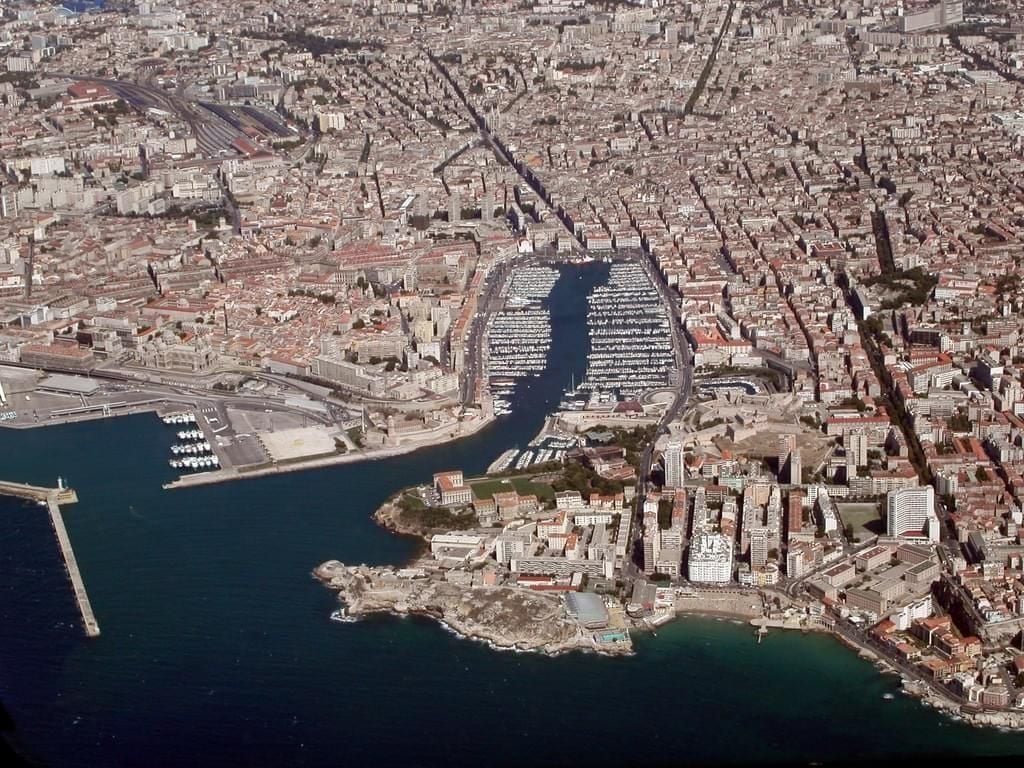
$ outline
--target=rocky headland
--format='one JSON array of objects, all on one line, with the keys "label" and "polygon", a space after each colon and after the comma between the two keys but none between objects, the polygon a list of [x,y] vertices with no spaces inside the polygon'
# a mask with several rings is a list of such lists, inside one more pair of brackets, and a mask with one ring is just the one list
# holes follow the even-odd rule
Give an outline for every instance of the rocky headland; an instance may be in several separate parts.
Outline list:
[{"label": "rocky headland", "polygon": [[416,569],[397,569],[389,567],[349,566],[333,560],[321,564],[313,574],[330,588],[336,590],[350,617],[379,613],[430,616],[460,635],[486,642],[497,649],[539,652],[552,655],[574,650],[588,650],[615,655],[631,652],[631,643],[596,643],[592,634],[566,613],[564,598],[559,594],[548,594],[515,587],[461,586],[421,576]]}]

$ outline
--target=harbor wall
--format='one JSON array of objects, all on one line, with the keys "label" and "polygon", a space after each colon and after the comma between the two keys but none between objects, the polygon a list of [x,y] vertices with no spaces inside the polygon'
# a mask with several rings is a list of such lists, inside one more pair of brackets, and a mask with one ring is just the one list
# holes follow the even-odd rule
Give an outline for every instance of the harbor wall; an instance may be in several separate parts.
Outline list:
[{"label": "harbor wall", "polygon": [[84,628],[87,636],[94,637],[100,635],[100,629],[89,600],[75,555],[61,514],[60,503],[70,504],[78,502],[77,495],[74,490],[62,487],[56,489],[39,487],[26,484],[0,481],[0,495],[4,495],[36,502],[46,506],[73,589],[74,598],[82,618]]},{"label": "harbor wall", "polygon": [[71,545],[57,500],[57,496],[55,492],[47,501],[47,505],[52,525],[57,536],[58,541],[72,585],[75,599],[81,615],[86,634],[90,637],[96,637],[101,633],[87,594],[78,564]]}]

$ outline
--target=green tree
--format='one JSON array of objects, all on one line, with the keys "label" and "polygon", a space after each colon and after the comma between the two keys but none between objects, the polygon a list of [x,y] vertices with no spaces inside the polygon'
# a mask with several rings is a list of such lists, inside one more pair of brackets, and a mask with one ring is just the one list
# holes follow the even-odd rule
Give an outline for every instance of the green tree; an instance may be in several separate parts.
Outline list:
[{"label": "green tree", "polygon": [[962,410],[958,409],[948,420],[948,425],[951,430],[955,432],[970,432],[972,429],[972,424],[966,413]]}]

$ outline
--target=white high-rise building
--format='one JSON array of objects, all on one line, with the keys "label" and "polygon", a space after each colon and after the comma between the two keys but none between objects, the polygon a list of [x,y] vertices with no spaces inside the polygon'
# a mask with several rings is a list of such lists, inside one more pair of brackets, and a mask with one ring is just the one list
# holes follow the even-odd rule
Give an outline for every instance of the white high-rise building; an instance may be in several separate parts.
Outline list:
[{"label": "white high-rise building", "polygon": [[317,112],[318,124],[321,132],[326,133],[330,131],[339,131],[344,129],[346,125],[346,118],[343,112],[335,110]]},{"label": "white high-rise building", "polygon": [[791,546],[787,553],[786,564],[786,573],[791,578],[799,578],[806,571],[807,565],[807,561],[805,557],[805,548],[802,546]]},{"label": "white high-rise building", "polygon": [[899,25],[899,31],[903,33],[911,33],[958,24],[964,22],[963,0],[940,0],[936,4],[914,13],[904,13],[900,16]]},{"label": "white high-rise building", "polygon": [[847,433],[844,439],[847,444],[847,455],[853,462],[856,467],[868,466],[868,437],[863,431],[855,432],[852,431]]},{"label": "white high-rise building", "polygon": [[766,527],[760,526],[751,529],[749,534],[750,540],[750,564],[753,566],[763,567],[767,564],[770,550],[769,531]]},{"label": "white high-rise building", "polygon": [[664,487],[672,489],[684,488],[685,483],[683,469],[683,447],[680,441],[673,440],[667,445],[663,455],[665,475]]},{"label": "white high-rise building", "polygon": [[940,535],[939,521],[935,511],[934,490],[931,485],[890,491],[887,497],[887,532],[889,536],[908,536],[926,538],[934,542],[939,541]]},{"label": "white high-rise building", "polygon": [[733,565],[733,543],[731,539],[721,534],[702,533],[692,541],[688,564],[688,576],[690,581],[704,583],[727,583],[731,581]]},{"label": "white high-rise building", "polygon": [[796,436],[791,434],[784,434],[779,437],[778,460],[778,469],[780,483],[787,477],[790,484],[799,485],[802,481],[802,467],[801,456],[797,441]]},{"label": "white high-rise building", "polygon": [[18,214],[17,190],[13,188],[0,188],[0,218],[15,218]]}]

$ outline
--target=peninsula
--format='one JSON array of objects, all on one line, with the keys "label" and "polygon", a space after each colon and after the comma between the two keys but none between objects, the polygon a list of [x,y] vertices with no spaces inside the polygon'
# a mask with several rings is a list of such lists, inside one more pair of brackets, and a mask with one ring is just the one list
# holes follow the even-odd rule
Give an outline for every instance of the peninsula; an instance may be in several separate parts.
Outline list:
[{"label": "peninsula", "polygon": [[[784,479],[795,459],[833,450],[809,423],[776,440],[789,455],[741,465],[723,448],[738,437],[754,441],[777,430],[796,401],[785,395],[749,395],[744,387],[715,388],[724,377],[699,381],[692,417],[663,442],[644,497],[637,496],[644,447],[655,438],[658,416],[635,415],[632,429],[599,425],[573,433],[578,410],[554,416],[526,451],[508,451],[496,460],[487,476],[467,479],[458,469],[433,475],[432,483],[400,490],[375,511],[376,522],[398,534],[419,537],[425,553],[403,567],[347,566],[334,560],[321,564],[313,574],[340,596],[336,619],[350,621],[372,612],[431,616],[460,635],[489,643],[494,648],[557,654],[576,649],[615,655],[632,651],[631,633],[650,630],[682,614],[706,614],[748,620],[753,643],[774,629],[828,632],[886,671],[900,674],[906,692],[939,709],[977,724],[1024,728],[1024,717],[1013,708],[972,699],[934,673],[952,663],[978,663],[994,670],[1003,648],[991,630],[974,635],[962,631],[963,605],[943,575],[951,556],[928,537],[926,513],[921,532],[878,530],[866,501],[835,501],[836,487],[814,482],[807,493]],[[889,526],[912,513],[915,496],[896,490],[887,496]],[[703,481],[713,450],[724,454],[717,467],[731,485]],[[711,431],[720,437],[698,455],[690,442]],[[728,425],[745,412],[748,423],[761,425],[745,434]],[[784,574],[777,564],[783,541],[789,554]],[[744,491],[736,496],[730,486],[741,479]]]},{"label": "peninsula", "polygon": [[[485,477],[464,479],[459,471],[435,475],[433,486],[400,490],[373,515],[378,523],[399,534],[420,537],[427,553],[402,568],[349,566],[331,560],[316,568],[314,575],[339,593],[344,617],[352,618],[375,612],[429,615],[464,636],[485,641],[496,648],[557,654],[570,650],[588,650],[614,655],[632,652],[629,627],[633,624],[617,597],[614,573],[621,562],[631,520],[621,483],[605,480],[584,465],[553,461],[533,466],[530,473],[510,471]],[[589,521],[586,537],[568,535],[574,521],[565,512],[568,503],[583,498],[571,484],[593,491],[593,501],[604,509]],[[565,549],[579,559],[590,545],[601,557],[581,560],[575,570],[566,570]],[[538,527],[549,546],[536,553],[538,565],[532,566],[524,555],[533,555]],[[562,511],[553,531],[544,522],[556,504]],[[564,561],[553,567],[569,578],[552,578],[545,561]],[[608,493],[599,498],[595,485]],[[564,437],[544,439],[566,442]],[[620,555],[614,553],[621,538]]]}]

